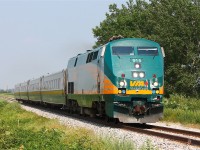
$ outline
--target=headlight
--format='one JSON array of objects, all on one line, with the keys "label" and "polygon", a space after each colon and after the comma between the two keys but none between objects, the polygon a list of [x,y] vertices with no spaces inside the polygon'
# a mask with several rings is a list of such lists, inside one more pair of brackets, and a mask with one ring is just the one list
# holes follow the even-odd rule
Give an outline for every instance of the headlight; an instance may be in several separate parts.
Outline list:
[{"label": "headlight", "polygon": [[122,82],[121,80],[120,85],[122,88],[125,84],[125,82],[123,81]]},{"label": "headlight", "polygon": [[132,76],[134,77],[132,78],[139,78],[137,77],[144,78],[145,76],[145,72],[135,72],[137,71],[133,72]]},{"label": "headlight", "polygon": [[141,68],[141,65],[139,63],[135,63],[135,68],[138,68],[136,69]]},{"label": "headlight", "polygon": [[158,82],[154,82],[153,84],[154,86],[158,86]]},{"label": "headlight", "polygon": [[140,78],[144,78],[145,75],[144,72],[140,72],[139,75]]},{"label": "headlight", "polygon": [[138,77],[138,73],[137,72],[133,72],[133,77],[136,78]]}]

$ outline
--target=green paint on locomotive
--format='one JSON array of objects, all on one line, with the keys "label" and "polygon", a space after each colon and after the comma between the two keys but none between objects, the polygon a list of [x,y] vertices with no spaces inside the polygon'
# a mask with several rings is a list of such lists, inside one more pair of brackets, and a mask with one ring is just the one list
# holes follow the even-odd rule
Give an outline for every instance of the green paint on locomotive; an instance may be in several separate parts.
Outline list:
[{"label": "green paint on locomotive", "polygon": [[70,99],[73,99],[77,101],[79,106],[83,107],[92,108],[92,105],[94,101],[99,101],[100,97],[100,94],[68,94],[68,97],[70,97]]}]

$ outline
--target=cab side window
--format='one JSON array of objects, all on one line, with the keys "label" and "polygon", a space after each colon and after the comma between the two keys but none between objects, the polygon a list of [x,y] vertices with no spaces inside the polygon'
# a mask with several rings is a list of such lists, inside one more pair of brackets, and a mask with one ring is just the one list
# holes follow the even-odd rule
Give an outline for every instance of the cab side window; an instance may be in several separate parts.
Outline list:
[{"label": "cab side window", "polygon": [[98,53],[98,51],[94,51],[96,52],[92,52],[88,54],[87,58],[86,63],[89,63],[94,60],[97,59]]}]

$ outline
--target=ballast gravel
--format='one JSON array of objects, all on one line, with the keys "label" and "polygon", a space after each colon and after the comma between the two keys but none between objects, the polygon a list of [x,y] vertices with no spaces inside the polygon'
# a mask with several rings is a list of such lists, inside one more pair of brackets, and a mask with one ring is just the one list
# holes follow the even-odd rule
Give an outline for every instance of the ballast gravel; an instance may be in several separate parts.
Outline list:
[{"label": "ballast gravel", "polygon": [[[33,112],[41,116],[52,119],[58,119],[61,124],[64,125],[74,128],[81,127],[81,128],[85,128],[91,130],[96,134],[101,137],[105,137],[111,139],[116,139],[122,142],[125,141],[129,141],[134,143],[135,147],[140,148],[145,142],[150,141],[154,148],[157,148],[163,150],[200,150],[200,147],[197,147],[179,143],[174,141],[166,140],[168,139],[159,138],[154,136],[150,136],[133,132],[126,131],[121,129],[112,128],[100,125],[82,120],[77,119],[66,115],[55,114],[54,112],[50,112],[48,111],[35,108],[29,106],[21,105],[23,109]],[[197,131],[195,132],[200,132],[200,130],[188,128],[178,124],[164,123],[157,123],[153,125],[164,126],[188,130]]]}]

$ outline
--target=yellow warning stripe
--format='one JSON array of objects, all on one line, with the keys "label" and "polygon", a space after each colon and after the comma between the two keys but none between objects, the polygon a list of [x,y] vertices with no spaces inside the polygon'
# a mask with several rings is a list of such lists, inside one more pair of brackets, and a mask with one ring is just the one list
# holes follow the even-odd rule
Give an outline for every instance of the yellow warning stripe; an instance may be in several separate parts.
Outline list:
[{"label": "yellow warning stripe", "polygon": [[147,94],[152,94],[152,90],[128,90],[127,89],[126,94],[144,94],[149,95]]}]

